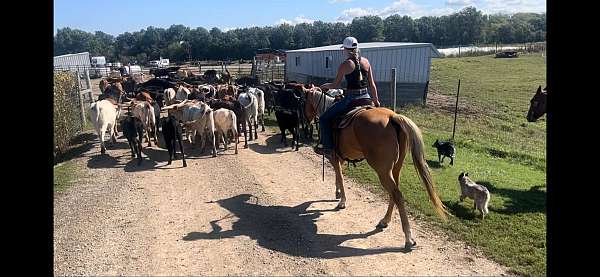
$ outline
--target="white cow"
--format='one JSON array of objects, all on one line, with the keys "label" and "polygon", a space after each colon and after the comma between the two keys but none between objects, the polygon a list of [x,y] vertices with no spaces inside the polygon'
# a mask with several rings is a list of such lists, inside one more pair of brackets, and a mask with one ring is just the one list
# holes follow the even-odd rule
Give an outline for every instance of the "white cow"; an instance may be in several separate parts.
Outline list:
[{"label": "white cow", "polygon": [[264,93],[261,89],[250,87],[249,89],[248,87],[248,92],[254,94],[257,99],[258,104],[257,109],[258,107],[258,114],[260,117],[262,129],[263,133],[265,130],[264,122],[265,102]]},{"label": "white cow", "polygon": [[176,95],[176,91],[172,88],[168,88],[164,90],[164,93],[165,105],[170,105],[176,103],[174,102]]},{"label": "white cow", "polygon": [[249,129],[249,140],[253,140],[252,135],[252,127],[254,122],[255,137],[257,138],[257,130],[258,101],[254,94],[247,92],[241,92],[238,96],[238,100],[242,106],[245,111],[245,118],[240,119],[238,120],[243,120],[247,122],[247,125]]},{"label": "white cow", "polygon": [[158,145],[157,138],[157,125],[154,108],[151,104],[146,101],[138,101],[134,100],[131,105],[131,109],[133,116],[141,120],[144,127],[146,139],[147,139],[148,147],[151,147],[150,136],[151,134],[156,145]]},{"label": "white cow", "polygon": [[178,121],[184,122],[186,136],[189,142],[193,144],[194,142],[192,138],[194,138],[198,132],[201,137],[201,150],[203,151],[205,146],[205,142],[207,139],[211,139],[213,157],[216,157],[215,134],[215,127],[213,111],[208,105],[201,101],[186,100],[181,103],[163,107],[162,110],[167,110],[169,114],[173,114]]},{"label": "white cow", "polygon": [[117,119],[120,112],[120,108],[115,106],[113,103],[108,100],[101,100],[96,102],[95,102],[90,105],[90,117],[96,131],[96,132],[100,139],[101,151],[102,154],[105,154],[106,150],[104,140],[104,136],[107,131],[111,138],[113,143],[115,143],[117,134],[116,125]]},{"label": "white cow", "polygon": [[235,143],[235,154],[238,154],[238,147],[239,139],[237,131],[237,120],[236,116],[234,112],[228,109],[221,108],[214,111],[214,118],[216,133],[216,148],[220,146],[221,137],[223,142],[226,151],[230,142],[227,136],[229,131],[232,132]]}]

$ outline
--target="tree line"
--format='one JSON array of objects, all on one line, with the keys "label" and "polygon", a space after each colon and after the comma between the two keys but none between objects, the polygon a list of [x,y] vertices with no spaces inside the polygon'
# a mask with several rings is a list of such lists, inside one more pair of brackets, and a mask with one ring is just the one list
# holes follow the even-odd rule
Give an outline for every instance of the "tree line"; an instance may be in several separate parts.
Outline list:
[{"label": "tree line", "polygon": [[54,37],[54,55],[83,52],[89,52],[93,56],[106,56],[108,61],[118,61],[144,64],[159,57],[168,58],[172,61],[200,60],[251,59],[257,49],[265,48],[282,49],[296,49],[338,44],[347,36],[354,36],[361,42],[391,41],[398,42],[425,42],[432,43],[439,48],[448,46],[474,44],[515,43],[545,41],[546,33],[546,14],[526,13],[486,15],[471,6],[450,15],[438,16],[425,16],[415,19],[408,16],[393,15],[383,18],[376,16],[366,16],[354,18],[350,24],[317,21],[295,25],[283,24],[275,26],[240,28],[224,32],[215,27],[209,30],[199,27],[194,29],[181,25],[173,25],[166,29],[151,26],[136,32],[126,32],[115,37],[100,31],[92,33],[66,27],[59,29]]}]

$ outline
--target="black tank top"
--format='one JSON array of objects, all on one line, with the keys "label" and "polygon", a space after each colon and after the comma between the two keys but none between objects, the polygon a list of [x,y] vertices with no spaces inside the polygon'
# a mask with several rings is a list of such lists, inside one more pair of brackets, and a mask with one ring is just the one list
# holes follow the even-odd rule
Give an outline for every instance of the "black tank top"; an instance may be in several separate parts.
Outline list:
[{"label": "black tank top", "polygon": [[[360,65],[356,63],[356,61],[350,58],[347,60],[351,60],[355,65],[355,69],[350,73],[345,75],[345,77],[347,84],[347,89],[360,89],[367,88],[368,84],[368,73],[364,68],[359,66]],[[359,69],[360,67],[360,72],[362,72],[362,80],[359,80]]]}]

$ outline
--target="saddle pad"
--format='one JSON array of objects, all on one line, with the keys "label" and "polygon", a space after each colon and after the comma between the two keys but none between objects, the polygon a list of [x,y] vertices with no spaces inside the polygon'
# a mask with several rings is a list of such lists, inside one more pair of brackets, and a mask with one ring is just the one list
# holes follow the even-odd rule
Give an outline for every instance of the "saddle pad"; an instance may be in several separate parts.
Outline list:
[{"label": "saddle pad", "polygon": [[363,111],[370,109],[375,108],[374,106],[370,105],[364,105],[362,106],[357,106],[353,108],[348,112],[342,115],[336,119],[333,128],[338,129],[342,129],[347,127],[351,124],[354,117]]}]

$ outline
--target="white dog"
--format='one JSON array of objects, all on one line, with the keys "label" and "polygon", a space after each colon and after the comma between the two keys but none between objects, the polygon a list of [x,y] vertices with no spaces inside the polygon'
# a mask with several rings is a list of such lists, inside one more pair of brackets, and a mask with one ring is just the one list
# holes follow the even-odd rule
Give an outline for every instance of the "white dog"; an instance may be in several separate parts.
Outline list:
[{"label": "white dog", "polygon": [[488,209],[488,205],[490,198],[490,194],[487,188],[474,182],[468,177],[468,173],[462,172],[458,178],[461,190],[460,201],[462,202],[466,197],[470,198],[474,200],[474,208],[480,211],[482,215],[482,219],[489,213]]}]

